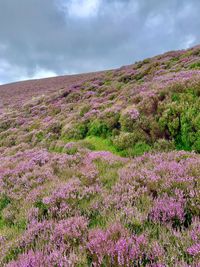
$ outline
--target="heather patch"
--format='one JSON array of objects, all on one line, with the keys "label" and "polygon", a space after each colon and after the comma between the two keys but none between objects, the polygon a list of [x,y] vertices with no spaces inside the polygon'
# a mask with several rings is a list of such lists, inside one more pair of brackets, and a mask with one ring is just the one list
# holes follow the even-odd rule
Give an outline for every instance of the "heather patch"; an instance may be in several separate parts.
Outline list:
[{"label": "heather patch", "polygon": [[22,266],[146,266],[199,266],[200,236],[199,228],[200,208],[200,119],[199,115],[200,105],[200,94],[199,47],[184,51],[171,52],[112,71],[104,72],[86,79],[81,78],[65,85],[64,79],[58,90],[28,101],[25,95],[16,100],[17,107],[13,104],[1,111],[0,118],[0,265],[13,267]]}]

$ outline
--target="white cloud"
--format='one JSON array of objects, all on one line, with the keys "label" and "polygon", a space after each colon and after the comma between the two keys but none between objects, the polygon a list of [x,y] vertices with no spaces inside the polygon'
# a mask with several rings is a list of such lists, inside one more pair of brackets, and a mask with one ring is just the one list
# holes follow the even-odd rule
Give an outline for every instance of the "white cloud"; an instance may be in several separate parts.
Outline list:
[{"label": "white cloud", "polygon": [[[66,70],[71,73],[78,73],[115,68],[119,66],[129,64],[147,57],[158,54],[165,51],[185,48],[200,43],[200,19],[199,15],[200,5],[200,0],[169,0],[165,1],[157,0],[44,0],[20,0],[20,6],[19,1],[9,0],[0,0],[0,82],[3,83],[25,79],[51,76],[55,73],[59,75],[66,73]],[[10,65],[2,63],[2,59],[7,61]]]},{"label": "white cloud", "polygon": [[46,70],[41,68],[36,68],[36,70],[34,74],[30,77],[27,78],[30,79],[39,79],[43,78],[52,77],[56,76],[56,73],[50,70]]},{"label": "white cloud", "polygon": [[191,35],[189,35],[185,37],[185,40],[181,47],[185,49],[187,49],[195,44],[196,39],[195,36]]},{"label": "white cloud", "polygon": [[54,71],[49,70],[38,67],[37,67],[32,75],[28,75],[27,70],[28,69],[24,68],[14,65],[11,64],[5,60],[1,60],[0,63],[0,85],[8,82],[14,80],[21,81],[33,79],[38,79],[42,78],[53,77],[57,75]]},{"label": "white cloud", "polygon": [[23,74],[22,74],[25,70],[26,69],[22,69],[17,66],[12,65],[10,64],[5,60],[1,59],[0,64],[0,84],[3,84],[10,80],[15,79],[23,79]]},{"label": "white cloud", "polygon": [[96,16],[98,13],[101,2],[101,0],[71,0],[64,4],[64,6],[68,9],[68,13],[71,17],[88,18],[86,17]]}]

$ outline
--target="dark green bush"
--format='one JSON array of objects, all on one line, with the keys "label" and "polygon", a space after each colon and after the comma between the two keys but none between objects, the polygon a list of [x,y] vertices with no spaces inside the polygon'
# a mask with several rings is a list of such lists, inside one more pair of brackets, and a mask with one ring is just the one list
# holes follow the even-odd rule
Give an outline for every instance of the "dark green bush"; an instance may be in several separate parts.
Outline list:
[{"label": "dark green bush", "polygon": [[139,142],[137,143],[132,147],[126,149],[121,152],[121,155],[127,157],[132,157],[139,156],[145,153],[145,152],[149,152],[151,150],[151,146],[144,142]]},{"label": "dark green bush", "polygon": [[189,68],[192,69],[200,68],[200,62],[196,62],[192,64],[191,64]]},{"label": "dark green bush", "polygon": [[71,139],[80,140],[85,138],[88,132],[88,127],[87,122],[79,122],[81,123],[77,123],[73,125],[69,128],[62,134],[64,139],[70,140]]},{"label": "dark green bush", "polygon": [[97,119],[95,120],[94,121],[90,123],[89,128],[88,135],[90,135],[102,137],[106,137],[112,134],[111,133],[111,132],[109,128],[104,121],[101,121]]},{"label": "dark green bush", "polygon": [[120,114],[118,112],[114,112],[110,111],[105,113],[104,113],[101,118],[101,121],[102,119],[103,123],[105,123],[108,128],[110,132],[114,129],[120,129],[121,127],[121,126],[119,122]]},{"label": "dark green bush", "polygon": [[137,130],[131,133],[126,132],[122,132],[117,136],[113,138],[113,143],[115,147],[119,150],[130,149],[128,148],[133,148],[134,145],[138,142],[145,142],[146,140],[145,136],[138,128],[138,132]]},{"label": "dark green bush", "polygon": [[159,139],[156,143],[155,141],[153,148],[157,151],[166,151],[166,152],[168,151],[175,150],[175,146],[174,141],[172,141],[164,139]]},{"label": "dark green bush", "polygon": [[119,135],[114,138],[113,139],[113,143],[115,147],[119,150],[123,150],[131,147],[135,144],[136,140],[134,134],[135,133],[121,132],[120,135]]},{"label": "dark green bush", "polygon": [[122,131],[129,132],[135,131],[133,130],[135,129],[139,126],[136,124],[137,120],[138,119],[134,119],[130,117],[132,116],[127,112],[125,112],[122,114],[121,115],[119,119],[119,121]]},{"label": "dark green bush", "polygon": [[11,201],[9,197],[5,195],[2,195],[0,198],[0,214],[1,212],[4,208],[6,208],[6,207]]},{"label": "dark green bush", "polygon": [[162,130],[169,133],[171,138],[175,140],[176,148],[179,149],[190,150],[195,149],[193,150],[199,151],[200,135],[200,117],[199,113],[200,109],[200,100],[195,91],[189,89],[183,93],[173,94],[170,102],[168,101],[164,105],[164,109],[161,116],[159,120],[159,124]]}]

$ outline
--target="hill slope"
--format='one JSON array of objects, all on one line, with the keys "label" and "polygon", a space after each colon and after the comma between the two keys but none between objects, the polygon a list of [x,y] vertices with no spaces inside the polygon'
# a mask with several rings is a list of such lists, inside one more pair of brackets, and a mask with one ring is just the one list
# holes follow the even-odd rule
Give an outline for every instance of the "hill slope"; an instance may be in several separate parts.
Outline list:
[{"label": "hill slope", "polygon": [[0,241],[0,262],[2,266],[161,266],[198,266],[200,249],[200,236],[199,227],[200,205],[199,201],[200,163],[200,46],[192,49],[167,53],[119,69],[89,74],[59,77],[0,86]]}]

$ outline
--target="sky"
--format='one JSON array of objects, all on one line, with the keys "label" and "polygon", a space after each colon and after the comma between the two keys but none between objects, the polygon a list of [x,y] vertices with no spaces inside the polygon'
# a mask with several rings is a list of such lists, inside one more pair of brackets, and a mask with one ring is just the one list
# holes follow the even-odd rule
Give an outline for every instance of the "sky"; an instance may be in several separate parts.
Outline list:
[{"label": "sky", "polygon": [[29,79],[40,78],[68,74],[82,73],[115,68],[125,65],[168,51],[188,48],[200,43],[200,0],[195,0],[0,0],[0,84]]}]

